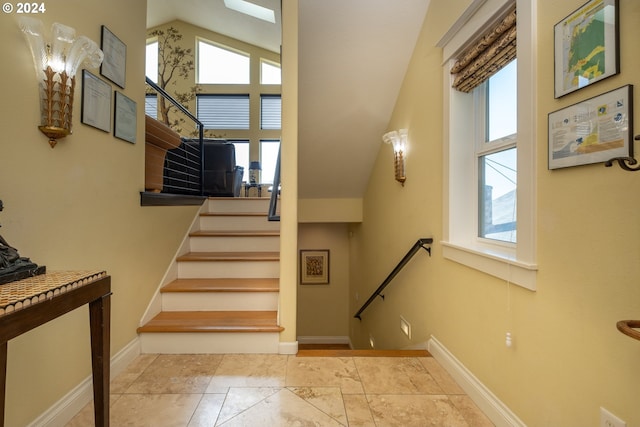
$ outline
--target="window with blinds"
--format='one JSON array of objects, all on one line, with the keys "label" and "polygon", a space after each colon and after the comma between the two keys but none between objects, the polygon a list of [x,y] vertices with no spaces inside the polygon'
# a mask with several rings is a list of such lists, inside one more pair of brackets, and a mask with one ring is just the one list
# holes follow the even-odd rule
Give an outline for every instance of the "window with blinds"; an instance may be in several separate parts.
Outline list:
[{"label": "window with blinds", "polygon": [[281,95],[261,95],[261,129],[276,130],[281,129]]},{"label": "window with blinds", "polygon": [[196,101],[197,118],[203,123],[205,129],[233,129],[246,130],[250,128],[250,109],[249,94],[230,95],[224,94],[197,94]]},{"label": "window with blinds", "polygon": [[158,94],[146,94],[145,97],[145,114],[157,120],[158,106]]}]

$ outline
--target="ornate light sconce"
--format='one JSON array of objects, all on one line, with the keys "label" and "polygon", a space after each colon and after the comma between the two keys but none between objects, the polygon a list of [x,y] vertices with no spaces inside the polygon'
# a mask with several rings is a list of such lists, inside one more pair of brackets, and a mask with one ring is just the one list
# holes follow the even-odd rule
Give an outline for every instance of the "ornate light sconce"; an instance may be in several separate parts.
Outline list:
[{"label": "ornate light sconce", "polygon": [[42,22],[34,18],[24,17],[19,20],[19,24],[28,42],[33,59],[39,85],[41,120],[39,128],[49,139],[49,143],[53,149],[58,139],[63,138],[71,133],[72,115],[76,73],[81,64],[85,63],[89,68],[97,68],[103,60],[103,53],[95,42],[84,36],[76,37],[74,28],[57,23],[52,24],[50,35],[46,33]]},{"label": "ornate light sconce", "polygon": [[[624,170],[632,172],[640,171],[640,166],[635,158],[631,157],[619,157],[613,158],[605,162],[605,167],[611,167],[616,160],[618,165]],[[636,135],[633,139],[640,142],[640,135]]]},{"label": "ornate light sconce", "polygon": [[383,142],[393,145],[394,158],[395,179],[403,185],[406,180],[404,164],[404,158],[406,153],[407,137],[408,132],[407,129],[400,129],[397,131],[392,131],[383,135]]}]

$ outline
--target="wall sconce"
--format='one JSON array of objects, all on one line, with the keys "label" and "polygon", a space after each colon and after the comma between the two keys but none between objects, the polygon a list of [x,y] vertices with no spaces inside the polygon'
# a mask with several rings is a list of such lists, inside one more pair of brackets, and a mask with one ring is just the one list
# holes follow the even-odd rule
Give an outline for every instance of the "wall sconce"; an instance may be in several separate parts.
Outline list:
[{"label": "wall sconce", "polygon": [[41,119],[40,131],[46,135],[52,148],[56,145],[57,139],[63,138],[71,133],[73,102],[76,72],[83,62],[90,68],[97,68],[103,60],[103,53],[95,42],[84,36],[76,37],[74,29],[58,23],[52,25],[50,34],[46,33],[42,22],[34,18],[24,17],[19,20],[19,25],[27,40],[31,51],[39,84]]},{"label": "wall sconce", "polygon": [[383,140],[385,143],[392,144],[394,153],[394,157],[395,179],[403,185],[406,180],[404,165],[404,157],[406,153],[407,137],[408,132],[407,129],[400,129],[397,131],[392,131],[383,135]]},{"label": "wall sconce", "polygon": [[259,161],[251,161],[249,167],[249,174],[250,184],[257,184],[258,180],[258,173],[261,169],[261,165]]}]

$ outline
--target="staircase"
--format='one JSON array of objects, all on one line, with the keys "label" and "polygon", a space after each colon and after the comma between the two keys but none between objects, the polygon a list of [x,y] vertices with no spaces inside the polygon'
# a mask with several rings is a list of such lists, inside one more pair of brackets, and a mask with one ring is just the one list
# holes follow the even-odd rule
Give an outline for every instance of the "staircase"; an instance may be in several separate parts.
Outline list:
[{"label": "staircase", "polygon": [[176,265],[171,269],[176,277],[160,289],[159,295],[161,311],[139,328],[142,353],[279,353],[279,334],[283,329],[278,323],[279,259],[279,222],[268,222],[267,217],[269,198],[210,198],[206,202],[188,238],[185,253],[175,259]]}]

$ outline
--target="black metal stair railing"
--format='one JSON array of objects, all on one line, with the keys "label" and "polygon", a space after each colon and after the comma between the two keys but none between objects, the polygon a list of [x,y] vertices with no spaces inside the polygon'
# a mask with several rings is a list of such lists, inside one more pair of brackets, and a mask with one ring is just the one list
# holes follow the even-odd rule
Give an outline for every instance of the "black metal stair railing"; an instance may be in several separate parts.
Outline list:
[{"label": "black metal stair railing", "polygon": [[421,248],[425,250],[431,255],[431,247],[426,245],[432,244],[433,240],[432,238],[420,238],[411,248],[393,270],[376,290],[363,305],[353,317],[362,320],[361,315],[368,306],[379,296],[384,299],[382,292],[393,279],[411,259]]},{"label": "black metal stair railing", "polygon": [[281,147],[278,152],[277,160],[275,170],[272,189],[271,193],[270,200],[268,215],[268,221],[280,221],[280,216],[277,212],[277,205],[278,199],[280,192],[280,174],[281,152]]}]

